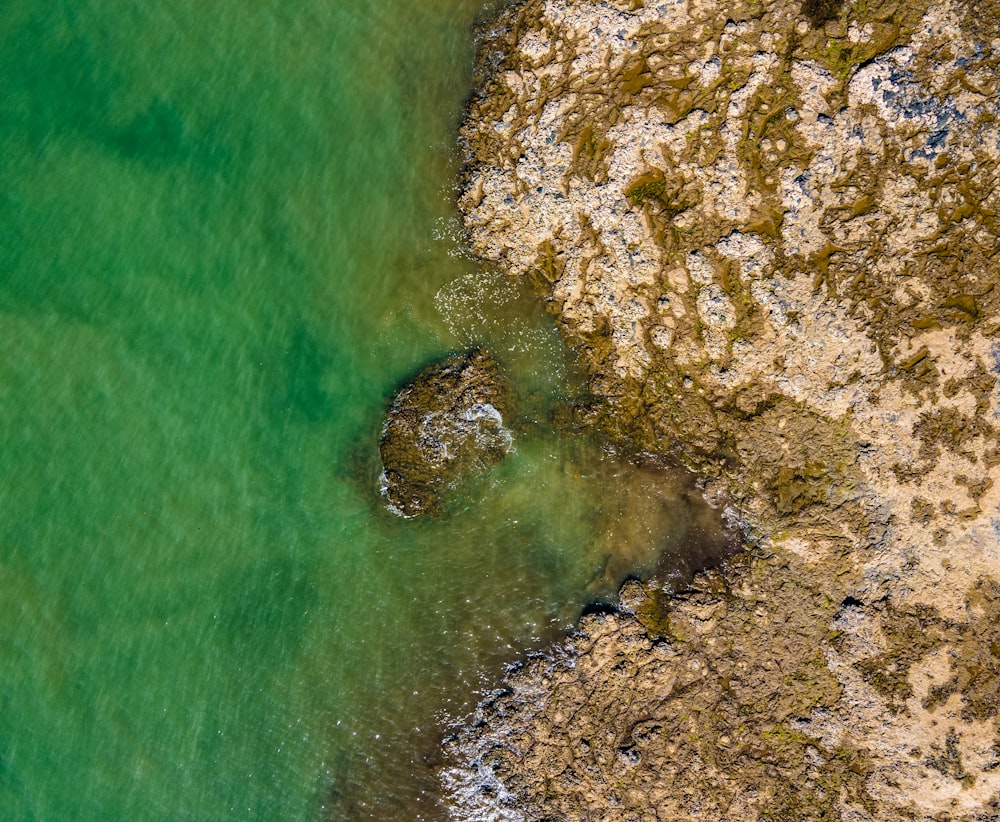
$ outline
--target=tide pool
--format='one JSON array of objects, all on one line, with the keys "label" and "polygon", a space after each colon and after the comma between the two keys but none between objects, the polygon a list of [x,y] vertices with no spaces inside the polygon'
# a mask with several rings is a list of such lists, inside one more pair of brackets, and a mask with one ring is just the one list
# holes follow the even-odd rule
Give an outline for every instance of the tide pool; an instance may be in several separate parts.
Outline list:
[{"label": "tide pool", "polygon": [[[435,819],[433,768],[441,729],[464,714],[516,654],[560,635],[588,600],[611,595],[622,575],[650,570],[665,547],[683,568],[687,531],[711,527],[675,472],[635,470],[604,455],[600,443],[555,435],[546,419],[553,403],[571,396],[576,376],[554,328],[528,295],[463,255],[454,205],[458,124],[471,81],[478,0],[380,0],[371,3],[206,0],[9,0],[0,19],[0,815],[12,820]],[[521,401],[513,456],[460,491],[442,521],[394,518],[378,495],[377,445],[383,412],[397,387],[432,360],[481,342],[506,362]]]}]

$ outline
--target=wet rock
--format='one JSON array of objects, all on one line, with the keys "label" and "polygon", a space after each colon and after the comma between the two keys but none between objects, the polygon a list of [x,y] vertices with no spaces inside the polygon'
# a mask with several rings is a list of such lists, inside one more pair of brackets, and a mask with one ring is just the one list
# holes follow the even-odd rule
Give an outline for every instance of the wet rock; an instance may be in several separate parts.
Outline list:
[{"label": "wet rock", "polygon": [[438,515],[444,511],[447,492],[483,467],[500,462],[513,448],[513,438],[503,419],[510,414],[511,392],[496,360],[482,348],[456,355],[427,368],[397,394],[386,416],[379,447],[383,467],[382,492],[394,512],[409,517],[425,514]]}]

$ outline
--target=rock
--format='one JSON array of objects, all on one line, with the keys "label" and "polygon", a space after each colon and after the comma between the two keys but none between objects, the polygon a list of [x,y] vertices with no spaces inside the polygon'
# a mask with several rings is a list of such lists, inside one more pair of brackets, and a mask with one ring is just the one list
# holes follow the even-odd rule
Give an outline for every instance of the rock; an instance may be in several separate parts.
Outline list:
[{"label": "rock", "polygon": [[382,490],[391,510],[403,516],[438,515],[443,512],[448,491],[485,466],[498,463],[513,449],[513,436],[503,423],[511,408],[511,392],[496,360],[482,348],[456,355],[427,368],[397,394],[386,416],[379,447],[383,467]]},{"label": "rock", "polygon": [[481,87],[462,132],[470,155],[461,204],[473,251],[509,274],[528,278],[547,302],[587,369],[599,427],[644,453],[679,456],[734,508],[757,547],[673,597],[652,580],[620,614],[585,621],[568,643],[512,672],[506,688],[453,738],[443,775],[453,819],[794,820],[1000,819],[1000,705],[996,646],[988,633],[1000,595],[1000,190],[1000,1],[830,2],[823,0],[527,0],[490,29]]}]

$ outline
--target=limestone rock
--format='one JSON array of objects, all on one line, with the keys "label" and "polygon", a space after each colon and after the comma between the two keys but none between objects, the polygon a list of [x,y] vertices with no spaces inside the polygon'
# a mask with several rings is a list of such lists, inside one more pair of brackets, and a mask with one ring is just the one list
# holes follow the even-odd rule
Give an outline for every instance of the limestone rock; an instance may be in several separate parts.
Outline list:
[{"label": "limestone rock", "polygon": [[651,585],[630,595],[632,611],[583,624],[580,637],[512,674],[508,688],[453,740],[446,777],[457,819],[881,820],[1000,819],[1000,668],[990,632],[1000,579],[1000,118],[1000,6],[997,0],[843,0],[528,0],[490,30],[483,82],[463,131],[471,156],[462,208],[475,253],[534,283],[589,369],[591,394],[605,401],[595,424],[647,452],[679,454],[726,500],[757,541],[745,560],[695,582],[694,592],[678,599]]}]

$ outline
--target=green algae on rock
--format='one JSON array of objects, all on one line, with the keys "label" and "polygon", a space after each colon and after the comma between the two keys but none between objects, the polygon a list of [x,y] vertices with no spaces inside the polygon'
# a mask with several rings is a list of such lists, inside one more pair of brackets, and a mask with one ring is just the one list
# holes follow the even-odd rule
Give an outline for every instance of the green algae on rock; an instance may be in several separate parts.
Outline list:
[{"label": "green algae on rock", "polygon": [[381,487],[391,510],[404,516],[439,515],[445,508],[447,492],[479,469],[502,460],[513,448],[513,435],[503,422],[513,407],[511,391],[497,361],[484,349],[476,349],[468,353],[456,355],[425,369],[396,395],[387,413],[379,445],[383,469]]}]

